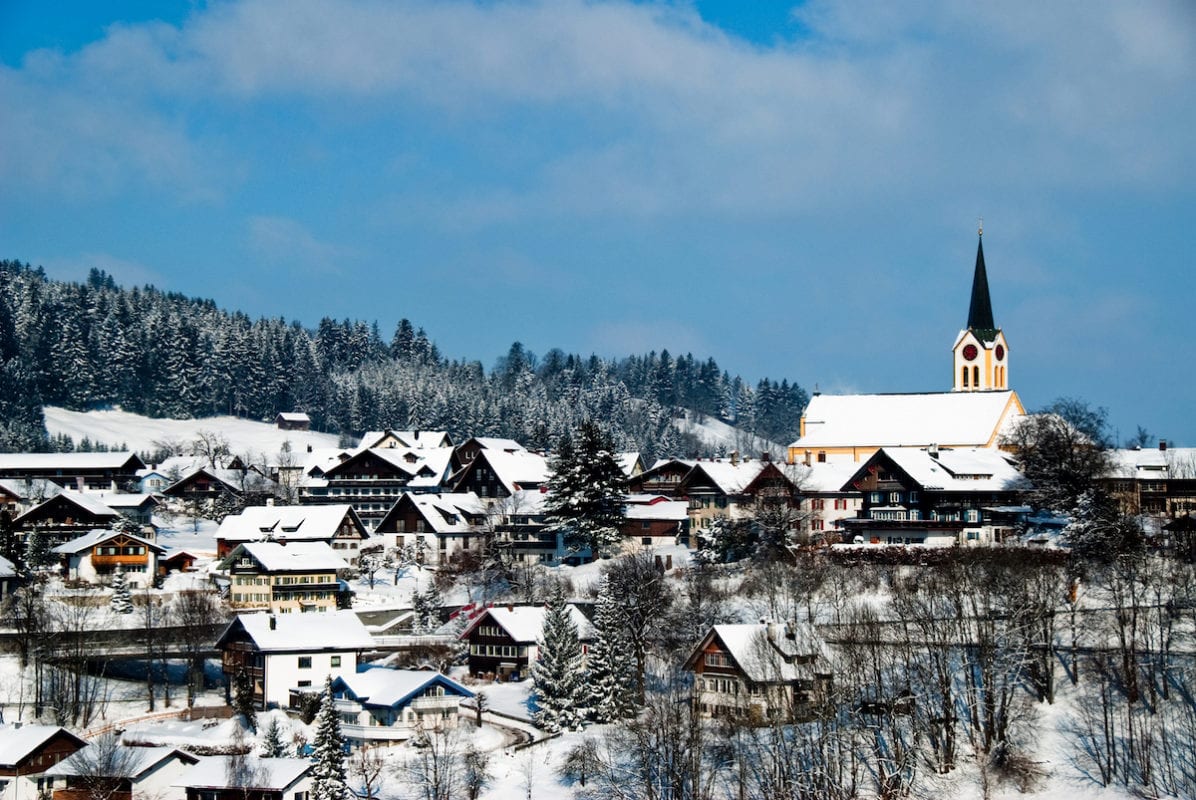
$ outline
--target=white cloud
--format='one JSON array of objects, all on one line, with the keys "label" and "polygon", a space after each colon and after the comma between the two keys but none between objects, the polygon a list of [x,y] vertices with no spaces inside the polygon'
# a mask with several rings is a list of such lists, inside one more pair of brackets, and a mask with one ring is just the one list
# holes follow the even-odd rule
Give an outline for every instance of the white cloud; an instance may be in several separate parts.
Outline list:
[{"label": "white cloud", "polygon": [[299,222],[285,217],[275,216],[253,216],[247,222],[248,247],[250,251],[267,263],[310,273],[341,274],[344,260],[353,258],[356,254],[353,248],[329,243],[319,240]]}]

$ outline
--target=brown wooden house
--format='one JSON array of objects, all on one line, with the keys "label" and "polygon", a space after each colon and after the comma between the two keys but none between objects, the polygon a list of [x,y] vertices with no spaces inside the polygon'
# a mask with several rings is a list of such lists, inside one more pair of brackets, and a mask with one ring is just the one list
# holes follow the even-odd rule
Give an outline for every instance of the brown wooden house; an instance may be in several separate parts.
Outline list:
[{"label": "brown wooden house", "polygon": [[[520,680],[527,677],[529,668],[538,658],[546,608],[542,606],[505,606],[486,609],[472,620],[460,637],[469,644],[468,666],[470,674],[476,676],[491,676],[505,680]],[[576,606],[569,605],[569,612],[577,628],[584,652],[595,637],[593,628],[586,617]]]},{"label": "brown wooden house", "polygon": [[86,741],[61,727],[46,725],[0,725],[0,798],[7,800],[19,800],[36,798],[42,795],[48,786],[45,772],[87,745]]},{"label": "brown wooden house", "polygon": [[62,543],[94,529],[111,527],[121,519],[121,515],[92,495],[74,492],[62,491],[13,519],[13,529],[25,537],[35,528],[52,543]]}]

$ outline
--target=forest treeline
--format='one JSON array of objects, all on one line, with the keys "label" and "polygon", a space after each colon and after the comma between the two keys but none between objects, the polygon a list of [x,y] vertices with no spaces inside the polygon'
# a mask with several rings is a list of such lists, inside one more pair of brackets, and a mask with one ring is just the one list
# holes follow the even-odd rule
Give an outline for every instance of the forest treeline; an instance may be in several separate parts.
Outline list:
[{"label": "forest treeline", "polygon": [[516,341],[489,371],[478,361],[446,359],[425,332],[403,318],[387,342],[375,323],[323,318],[314,330],[280,318],[251,320],[244,312],[220,310],[214,302],[147,287],[121,288],[103,271],[93,269],[85,283],[48,280],[43,270],[17,261],[0,261],[0,451],[45,450],[57,445],[47,438],[41,408],[55,404],[77,410],[113,406],[154,417],[188,418],[227,414],[268,422],[279,412],[301,410],[311,416],[315,429],[350,436],[386,427],[514,438],[531,447],[548,447],[587,418],[602,420],[620,450],[637,450],[648,456],[706,454],[708,447],[677,430],[672,420],[688,409],[732,423],[748,434],[783,443],[794,437],[808,396],[797,383],[764,379],[753,385],[722,370],[714,360],[652,352],[615,359],[569,354],[555,348],[538,357]]}]

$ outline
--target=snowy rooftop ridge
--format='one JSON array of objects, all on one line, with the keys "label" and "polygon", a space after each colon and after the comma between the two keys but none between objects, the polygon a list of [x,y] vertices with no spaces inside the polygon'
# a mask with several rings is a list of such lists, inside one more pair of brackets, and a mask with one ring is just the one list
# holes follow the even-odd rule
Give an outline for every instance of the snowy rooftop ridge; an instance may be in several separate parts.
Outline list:
[{"label": "snowy rooftop ridge", "polygon": [[256,541],[268,538],[284,538],[292,541],[303,540],[321,541],[330,540],[335,536],[341,524],[352,510],[351,504],[331,504],[325,505],[277,506],[254,506],[245,508],[240,514],[231,515],[222,520],[216,537],[228,541]]},{"label": "snowy rooftop ridge", "polygon": [[53,725],[28,724],[24,725],[0,725],[0,767],[14,767],[22,760],[38,749],[55,734],[66,729]]},{"label": "snowy rooftop ridge", "polygon": [[240,614],[232,621],[218,639],[223,640],[235,629],[243,629],[262,652],[299,652],[329,650],[349,651],[366,649],[373,646],[373,640],[358,616],[350,610],[303,614],[272,614],[264,612]]},{"label": "snowy rooftop ridge", "polygon": [[[310,760],[299,758],[268,758],[249,755],[247,759],[250,774],[256,779],[252,788],[265,790],[282,791],[292,786],[306,775],[313,765]],[[232,756],[209,756],[200,758],[197,763],[181,775],[174,785],[196,789],[223,789],[236,788],[233,780],[237,771],[231,768]]]}]

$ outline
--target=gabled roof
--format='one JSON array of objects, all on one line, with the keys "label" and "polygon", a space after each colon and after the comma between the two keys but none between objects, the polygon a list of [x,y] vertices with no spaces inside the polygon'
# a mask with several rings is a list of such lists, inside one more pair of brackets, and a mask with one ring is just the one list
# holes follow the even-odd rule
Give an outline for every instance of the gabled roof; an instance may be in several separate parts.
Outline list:
[{"label": "gabled roof", "polygon": [[332,541],[347,517],[365,538],[368,534],[351,504],[330,504],[325,505],[277,506],[253,506],[245,508],[241,513],[227,516],[221,523],[216,534],[217,539],[230,542],[247,541],[265,541],[273,539],[284,539],[290,542],[307,541]]},{"label": "gabled roof", "polygon": [[39,496],[49,498],[59,494],[64,490],[62,486],[44,478],[25,479],[21,478],[0,479],[0,489],[22,501]]},{"label": "gabled roof", "polygon": [[405,447],[411,449],[449,448],[453,446],[452,441],[447,432],[443,431],[399,430],[387,429],[380,431],[370,431],[363,436],[359,444],[359,448],[364,449],[374,448],[387,438],[394,437]]},{"label": "gabled roof", "polygon": [[292,614],[252,613],[239,615],[231,621],[215,643],[218,648],[232,635],[243,632],[250,638],[261,652],[304,652],[365,650],[373,646],[372,638],[356,614],[349,610],[339,610],[320,613]]},{"label": "gabled roof", "polygon": [[[229,469],[220,469],[204,466],[193,470],[163,490],[163,494],[171,494],[205,475],[209,478],[222,484],[230,493],[239,494],[243,491],[240,484],[241,479],[248,479],[248,472]],[[259,482],[266,484],[269,480],[254,471],[254,482]]]},{"label": "gabled roof", "polygon": [[1156,480],[1161,478],[1196,479],[1196,448],[1170,448],[1163,450],[1156,448],[1144,448],[1140,449],[1116,449],[1109,451],[1110,465],[1109,473],[1104,477],[1133,479]]},{"label": "gabled roof", "polygon": [[136,535],[113,530],[97,529],[53,548],[52,552],[62,555],[76,555],[114,538],[123,537],[143,545],[148,549],[160,554],[166,552],[164,548]]},{"label": "gabled roof", "polygon": [[146,493],[131,493],[103,492],[92,495],[111,509],[137,509],[146,506],[158,506],[160,502],[155,495]]},{"label": "gabled roof", "polygon": [[623,452],[615,454],[615,459],[625,477],[630,477],[643,473],[645,466],[642,460],[639,452]]},{"label": "gabled roof", "polygon": [[94,496],[76,492],[64,490],[30,509],[16,518],[13,523],[18,525],[27,518],[34,516],[41,510],[53,504],[70,504],[93,516],[108,519],[115,519],[120,516],[118,512],[109,507]]},{"label": "gabled roof", "polygon": [[474,492],[436,494],[403,493],[376,527],[378,531],[390,532],[397,529],[398,518],[409,509],[414,509],[427,523],[432,532],[440,534],[465,534],[475,530],[474,519],[485,513],[478,496]]},{"label": "gabled roof", "polygon": [[803,623],[774,623],[764,622],[752,624],[729,624],[713,626],[694,649],[685,664],[691,670],[712,642],[716,642],[732,659],[740,670],[748,679],[758,683],[786,683],[797,680],[808,680],[817,675],[831,673],[823,641],[811,625]]},{"label": "gabled roof", "polygon": [[80,747],[86,746],[87,742],[74,734],[59,726],[30,724],[17,726],[9,725],[0,726],[0,767],[10,768],[17,766],[20,762],[34,753],[60,732],[66,736],[76,741]]},{"label": "gabled roof", "polygon": [[322,572],[348,569],[349,565],[325,541],[301,541],[291,542],[285,545],[275,542],[266,542],[257,541],[239,543],[219,565],[219,569],[226,570],[243,555],[247,555],[264,571],[270,573],[312,571]]},{"label": "gabled roof", "polygon": [[367,707],[400,708],[432,686],[437,685],[444,687],[447,692],[466,698],[475,696],[471,691],[441,673],[423,670],[406,670],[381,667],[371,667],[351,675],[343,675],[333,680],[333,693],[344,691],[347,696]]},{"label": "gabled roof", "polygon": [[772,462],[753,460],[734,463],[727,461],[702,461],[697,463],[681,481],[679,491],[686,491],[696,483],[709,482],[719,491],[727,495],[741,494],[760,474],[766,467],[775,466]]},{"label": "gabled roof", "polygon": [[[165,761],[172,758],[177,758],[186,764],[195,764],[201,759],[183,750],[169,746],[139,747],[120,745],[124,752],[118,763],[121,772],[136,780],[156,768]],[[90,752],[96,745],[91,744],[68,757],[46,771],[46,775],[55,777],[94,774],[97,760]]]},{"label": "gabled roof", "polygon": [[508,438],[490,437],[472,437],[461,445],[463,447],[471,443],[476,443],[480,449],[513,452],[517,452],[527,450],[524,446],[516,440]]},{"label": "gabled roof", "polygon": [[862,465],[843,486],[844,491],[848,491],[879,463],[890,462],[923,490],[941,492],[990,492],[1015,491],[1027,485],[1024,476],[1014,467],[1010,457],[1000,451],[983,448],[939,449],[937,455],[925,448],[883,448]]},{"label": "gabled roof", "polygon": [[237,771],[231,765],[232,756],[210,756],[201,758],[197,763],[179,777],[173,786],[197,789],[225,789],[234,788],[241,790],[248,788],[263,790],[284,791],[303,778],[314,767],[311,760],[299,758],[266,758],[248,755],[246,773],[256,778],[253,787],[232,786],[233,778]]},{"label": "gabled roof", "polygon": [[683,521],[688,518],[688,502],[662,498],[656,498],[649,502],[634,502],[628,501],[624,507],[624,517],[629,520]]},{"label": "gabled roof", "polygon": [[474,460],[465,467],[461,475],[457,478],[458,484],[469,474],[483,465],[489,466],[507,491],[512,493],[521,488],[534,488],[546,483],[551,471],[546,458],[539,454],[526,451],[511,452],[492,450],[482,450]]},{"label": "gabled roof", "polygon": [[1010,420],[1024,413],[1024,409],[1013,390],[899,394],[814,395],[804,413],[805,436],[792,443],[791,448],[816,450],[837,447],[874,447],[946,445],[963,446],[994,446]]},{"label": "gabled roof", "polygon": [[[521,643],[536,643],[541,637],[547,608],[543,606],[518,606],[514,607],[490,607],[473,619],[467,629],[459,637],[465,639],[483,621],[488,619],[501,628],[515,641]],[[592,639],[596,636],[593,627],[587,618],[575,605],[569,604],[567,607],[571,618],[578,629],[579,638],[583,640]]]},{"label": "gabled roof", "polygon": [[311,420],[308,414],[301,412],[281,412],[276,416],[276,420],[281,420],[285,422],[300,423],[310,423]]}]

